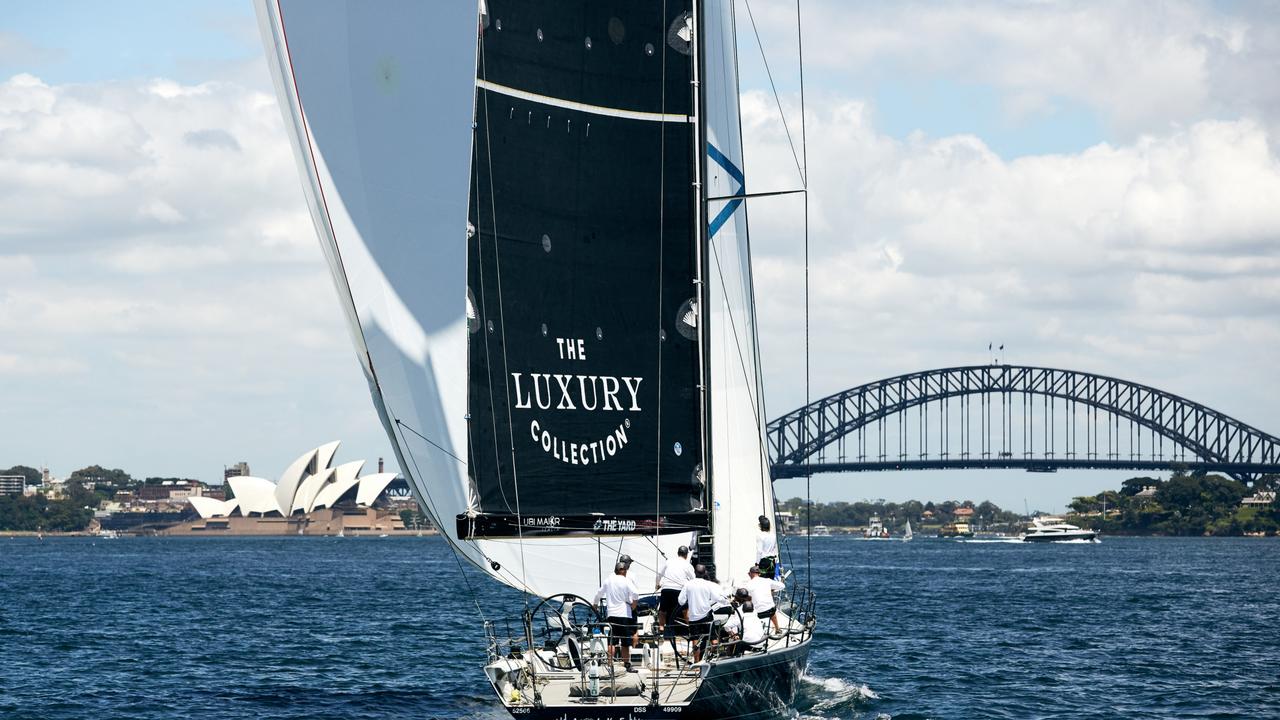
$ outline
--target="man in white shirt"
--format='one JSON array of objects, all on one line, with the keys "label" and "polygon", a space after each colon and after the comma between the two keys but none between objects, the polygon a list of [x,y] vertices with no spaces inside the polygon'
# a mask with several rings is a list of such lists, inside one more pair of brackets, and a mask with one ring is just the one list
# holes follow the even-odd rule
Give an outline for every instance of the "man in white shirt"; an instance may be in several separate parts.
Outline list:
[{"label": "man in white shirt", "polygon": [[744,588],[739,588],[736,594],[734,604],[738,610],[729,617],[724,626],[724,631],[737,641],[727,649],[728,654],[732,656],[741,654],[750,648],[759,646],[765,639],[763,624],[754,611],[753,606],[749,599],[749,592]]},{"label": "man in white shirt", "polygon": [[630,650],[635,629],[634,611],[639,598],[638,590],[633,581],[626,577],[627,564],[620,561],[615,564],[614,574],[607,579],[598,590],[593,600],[598,606],[602,599],[606,601],[607,611],[607,620],[611,626],[611,640],[608,651],[609,661],[613,662],[616,644],[622,646],[625,667],[628,672],[633,672],[630,662]]},{"label": "man in white shirt", "polygon": [[785,590],[785,585],[778,581],[762,576],[759,566],[753,564],[748,572],[750,578],[744,587],[750,594],[752,603],[760,619],[770,618],[775,633],[780,632],[779,622],[776,615],[776,607],[773,592]]},{"label": "man in white shirt", "polygon": [[700,662],[713,621],[712,612],[718,607],[725,606],[726,594],[702,564],[695,567],[695,578],[687,582],[677,597],[680,603],[688,606],[689,630],[690,641],[694,644],[694,662]]},{"label": "man in white shirt", "polygon": [[757,537],[756,548],[756,563],[760,567],[762,576],[773,580],[776,576],[777,556],[778,552],[776,537],[771,530],[771,523],[767,516],[761,515],[758,519],[759,532]]},{"label": "man in white shirt", "polygon": [[674,618],[678,612],[680,604],[679,597],[680,592],[688,581],[695,578],[694,568],[687,559],[690,549],[686,546],[680,546],[677,552],[677,557],[667,561],[659,571],[655,581],[655,589],[660,590],[661,594],[658,609],[658,623],[660,628],[665,628],[669,618]]}]

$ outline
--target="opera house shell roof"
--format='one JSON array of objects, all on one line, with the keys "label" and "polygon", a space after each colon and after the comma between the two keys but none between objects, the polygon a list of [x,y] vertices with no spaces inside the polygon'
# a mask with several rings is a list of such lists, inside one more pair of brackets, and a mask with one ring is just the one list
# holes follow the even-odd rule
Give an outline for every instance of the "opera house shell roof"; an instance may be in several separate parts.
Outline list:
[{"label": "opera house shell roof", "polygon": [[335,441],[309,451],[290,464],[278,482],[251,476],[231,477],[227,479],[234,497],[225,501],[203,497],[189,497],[189,501],[202,518],[227,517],[237,512],[242,516],[275,514],[284,517],[333,506],[340,500],[353,495],[357,506],[370,506],[396,477],[397,473],[378,473],[359,476],[365,461],[353,461],[336,466],[332,465],[339,443]]}]

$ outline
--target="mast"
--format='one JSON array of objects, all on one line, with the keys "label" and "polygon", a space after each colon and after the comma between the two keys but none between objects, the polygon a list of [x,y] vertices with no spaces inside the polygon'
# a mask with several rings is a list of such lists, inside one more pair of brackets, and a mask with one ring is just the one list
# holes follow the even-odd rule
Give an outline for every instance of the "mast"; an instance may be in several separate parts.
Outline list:
[{"label": "mast", "polygon": [[706,198],[707,156],[707,128],[705,111],[705,88],[702,79],[705,73],[704,9],[702,0],[693,0],[693,77],[692,82],[695,124],[694,143],[694,164],[695,236],[697,240],[697,259],[694,279],[698,309],[699,410],[702,453],[702,473],[706,506],[709,511],[707,530],[699,536],[697,554],[701,562],[715,571],[714,535],[715,515],[713,459],[711,436],[710,318],[706,279],[709,260],[709,241]]}]

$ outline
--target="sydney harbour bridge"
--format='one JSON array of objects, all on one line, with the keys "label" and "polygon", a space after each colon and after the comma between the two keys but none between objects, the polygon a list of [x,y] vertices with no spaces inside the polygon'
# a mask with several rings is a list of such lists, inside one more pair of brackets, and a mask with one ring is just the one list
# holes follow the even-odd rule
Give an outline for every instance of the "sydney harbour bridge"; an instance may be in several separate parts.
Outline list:
[{"label": "sydney harbour bridge", "polygon": [[921,371],[867,383],[815,401],[769,422],[767,430],[775,480],[827,472],[978,468],[1005,468],[1047,473],[1070,468],[1129,470],[1219,471],[1245,483],[1280,471],[1280,439],[1206,406],[1155,388],[1098,374],[1059,369],[993,364]]}]

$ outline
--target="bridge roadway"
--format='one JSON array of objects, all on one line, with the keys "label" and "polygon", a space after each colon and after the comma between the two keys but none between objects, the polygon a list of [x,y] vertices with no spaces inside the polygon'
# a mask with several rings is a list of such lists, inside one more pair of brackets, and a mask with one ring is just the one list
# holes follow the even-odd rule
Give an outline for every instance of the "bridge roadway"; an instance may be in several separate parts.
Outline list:
[{"label": "bridge roadway", "polygon": [[1247,483],[1265,474],[1280,474],[1280,439],[1203,405],[1145,385],[1091,373],[1029,366],[988,365],[936,369],[886,378],[825,397],[772,421],[767,430],[774,479],[798,477],[808,473],[981,468],[1022,469],[1033,472],[1053,472],[1059,469],[1173,470],[1222,472]]}]

